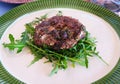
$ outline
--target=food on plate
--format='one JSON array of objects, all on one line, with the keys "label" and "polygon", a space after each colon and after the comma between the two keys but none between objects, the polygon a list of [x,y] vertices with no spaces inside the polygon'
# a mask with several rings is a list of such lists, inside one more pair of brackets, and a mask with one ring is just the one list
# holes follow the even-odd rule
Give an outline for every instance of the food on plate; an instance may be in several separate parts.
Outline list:
[{"label": "food on plate", "polygon": [[17,53],[20,53],[24,47],[28,47],[31,51],[31,52],[34,56],[34,58],[32,62],[31,62],[29,66],[33,64],[43,58],[45,58],[48,60],[44,63],[48,63],[48,62],[52,63],[53,67],[53,69],[50,74],[51,75],[52,75],[58,72],[58,70],[63,69],[65,69],[64,70],[68,68],[68,63],[69,61],[74,68],[76,64],[78,64],[82,66],[86,66],[87,69],[88,67],[89,57],[93,57],[96,56],[106,63],[99,55],[99,53],[96,49],[96,42],[95,38],[90,36],[90,34],[86,29],[84,25],[76,19],[69,16],[63,16],[61,11],[59,11],[55,16],[48,18],[48,14],[46,14],[42,16],[39,18],[38,17],[33,21],[29,23],[25,24],[26,29],[25,30],[22,34],[20,39],[15,40],[14,36],[11,34],[9,34],[9,37],[10,43],[3,43],[3,46],[9,48],[9,50],[13,50],[17,48]]},{"label": "food on plate", "polygon": [[83,24],[82,24],[76,19],[66,16],[54,16],[50,18],[43,21],[39,24],[36,26],[35,31],[34,37],[33,40],[34,38],[34,43],[39,46],[46,45],[50,46],[54,49],[56,50],[63,49],[67,49],[71,48],[81,39],[85,36],[85,28]]}]

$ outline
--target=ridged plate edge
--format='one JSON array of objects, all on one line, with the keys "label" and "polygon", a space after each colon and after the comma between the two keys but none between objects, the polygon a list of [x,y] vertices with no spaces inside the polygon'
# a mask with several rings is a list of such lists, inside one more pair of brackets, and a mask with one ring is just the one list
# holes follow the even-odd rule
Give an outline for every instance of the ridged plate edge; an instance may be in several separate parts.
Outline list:
[{"label": "ridged plate edge", "polygon": [[[77,9],[89,12],[96,15],[100,17],[109,23],[116,31],[120,38],[120,28],[119,30],[120,24],[120,17],[119,17],[110,11],[102,7],[95,5],[91,3],[86,2],[79,0],[39,0],[39,1],[28,3],[20,6],[16,8],[15,8],[4,15],[0,17],[0,39],[2,35],[9,25],[15,21],[15,19],[16,19],[22,15],[26,14],[27,13],[32,12],[43,9],[50,8],[70,8]],[[101,79],[93,83],[94,84],[119,84],[120,78],[120,59],[119,61],[113,70],[107,75]],[[24,84],[24,83],[18,80],[11,75],[6,71],[2,65],[1,63],[0,65],[0,83],[7,84]]]}]

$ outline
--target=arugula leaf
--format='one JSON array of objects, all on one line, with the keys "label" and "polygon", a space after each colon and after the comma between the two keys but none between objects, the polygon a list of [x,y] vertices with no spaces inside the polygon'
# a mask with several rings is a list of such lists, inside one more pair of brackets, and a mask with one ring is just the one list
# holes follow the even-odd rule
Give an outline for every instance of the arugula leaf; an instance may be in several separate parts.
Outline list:
[{"label": "arugula leaf", "polygon": [[32,46],[28,44],[28,46],[34,56],[34,59],[32,61],[28,66],[30,66],[44,57],[44,55],[38,50]]},{"label": "arugula leaf", "polygon": [[48,14],[46,14],[44,15],[37,19],[40,21],[41,21],[47,18]]},{"label": "arugula leaf", "polygon": [[88,68],[88,61],[87,56],[85,56],[85,60],[86,68]]},{"label": "arugula leaf", "polygon": [[33,64],[40,60],[40,58],[36,56],[35,58],[34,56],[34,58],[28,66],[29,67]]},{"label": "arugula leaf", "polygon": [[39,24],[39,23],[47,18],[48,14],[46,14],[40,17],[41,18],[38,17],[34,18],[36,19],[31,22],[27,24],[29,24],[34,26],[35,25]]},{"label": "arugula leaf", "polygon": [[51,76],[57,73],[59,69],[58,64],[57,66],[57,63],[51,72],[49,76]]},{"label": "arugula leaf", "polygon": [[62,16],[62,11],[58,11],[57,16]]},{"label": "arugula leaf", "polygon": [[26,41],[30,40],[29,39],[28,32],[26,30],[22,33],[20,43],[26,44]]},{"label": "arugula leaf", "polygon": [[6,44],[7,43],[3,43],[3,46],[9,48],[11,50],[15,50],[13,49],[18,48],[17,54],[18,53],[19,53],[25,45],[26,44],[20,43],[16,43],[14,40],[14,38],[12,34],[9,34],[10,43]]},{"label": "arugula leaf", "polygon": [[20,53],[22,50],[26,45],[26,41],[30,39],[29,38],[27,32],[25,32],[27,31],[23,32],[21,36],[21,40],[13,40],[15,39],[12,34],[9,34],[9,37],[10,43],[3,43],[3,46],[9,48],[11,50],[15,50],[13,49],[17,48],[17,53]]},{"label": "arugula leaf", "polygon": [[32,37],[34,35],[34,31],[35,31],[34,27],[30,24],[27,24],[25,25],[26,29],[27,33],[29,33]]},{"label": "arugula leaf", "polygon": [[9,34],[9,38],[11,43],[14,44],[15,42],[14,43],[14,38],[12,34]]}]

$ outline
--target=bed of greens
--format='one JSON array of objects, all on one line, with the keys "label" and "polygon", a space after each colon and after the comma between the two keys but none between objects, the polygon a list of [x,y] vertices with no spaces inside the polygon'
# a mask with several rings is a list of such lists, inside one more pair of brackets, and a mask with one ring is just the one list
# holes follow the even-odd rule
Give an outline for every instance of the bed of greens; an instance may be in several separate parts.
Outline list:
[{"label": "bed of greens", "polygon": [[[82,66],[86,66],[84,67],[88,68],[89,58],[89,57],[93,57],[96,56],[102,60],[102,61],[106,63],[99,55],[99,53],[96,49],[96,39],[93,37],[91,37],[89,32],[87,30],[86,32],[86,36],[78,41],[79,42],[72,47],[73,48],[67,49],[62,49],[57,51],[52,49],[51,47],[44,45],[43,47],[39,47],[34,44],[33,37],[35,29],[34,26],[35,25],[39,23],[45,19],[47,18],[48,14],[46,14],[44,15],[39,18],[38,17],[33,21],[29,23],[25,24],[26,29],[25,30],[21,35],[21,39],[17,39],[17,41],[12,34],[9,34],[9,37],[10,43],[3,43],[3,46],[9,48],[9,50],[13,50],[17,48],[17,53],[23,52],[22,51],[22,49],[26,47],[28,47],[31,51],[31,52],[34,56],[34,58],[30,64],[29,66],[33,64],[43,58],[45,58],[48,60],[44,62],[46,63],[51,62],[53,66],[53,68],[50,74],[51,75],[52,75],[58,72],[58,70],[63,69],[64,69],[64,70],[68,68],[68,63],[69,61],[74,68],[76,64],[78,64]],[[63,12],[60,12],[56,15],[61,15],[62,13]]]}]

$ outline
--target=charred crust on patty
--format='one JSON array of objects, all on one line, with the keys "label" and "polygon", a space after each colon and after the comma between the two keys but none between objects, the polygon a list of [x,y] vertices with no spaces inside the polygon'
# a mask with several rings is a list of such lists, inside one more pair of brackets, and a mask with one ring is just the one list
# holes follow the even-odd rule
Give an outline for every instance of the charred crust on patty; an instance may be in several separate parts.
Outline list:
[{"label": "charred crust on patty", "polygon": [[56,50],[63,49],[67,49],[71,48],[81,39],[85,37],[85,33],[86,34],[84,25],[78,21],[78,20],[71,17],[65,16],[53,16],[53,17],[46,19],[40,23],[35,27],[34,39],[34,43],[38,46],[46,45],[51,47]]}]

